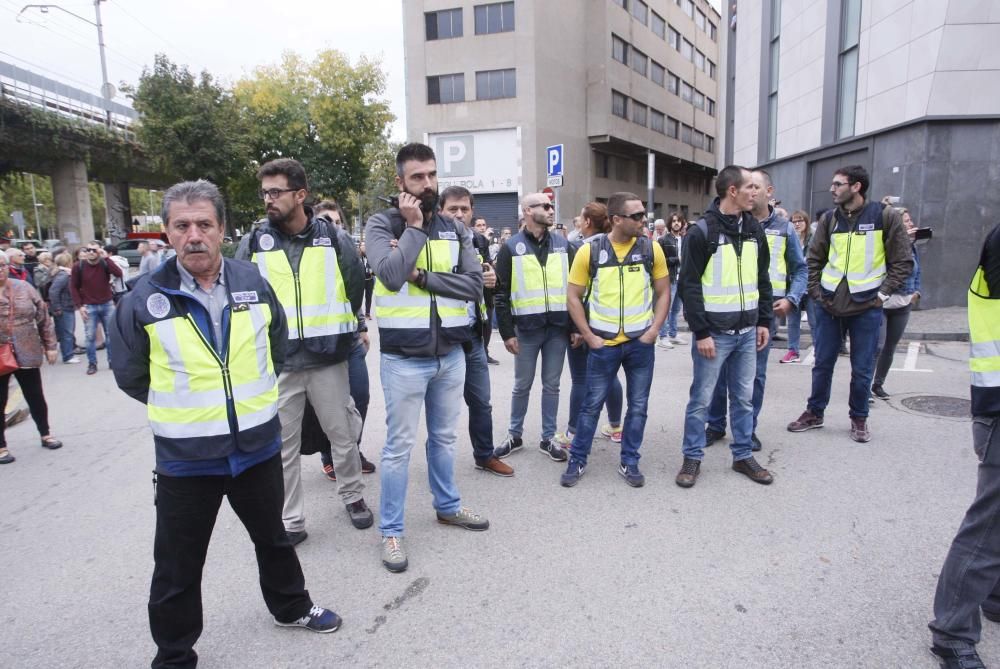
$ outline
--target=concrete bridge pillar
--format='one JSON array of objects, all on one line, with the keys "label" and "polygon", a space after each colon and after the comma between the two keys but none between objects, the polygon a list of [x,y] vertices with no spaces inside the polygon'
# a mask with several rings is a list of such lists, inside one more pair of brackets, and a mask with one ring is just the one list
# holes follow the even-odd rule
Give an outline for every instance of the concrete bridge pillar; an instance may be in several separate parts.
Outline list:
[{"label": "concrete bridge pillar", "polygon": [[86,164],[82,161],[61,161],[54,167],[51,176],[59,236],[71,247],[93,240],[95,235],[87,175]]},{"label": "concrete bridge pillar", "polygon": [[117,243],[126,238],[127,233],[131,230],[132,214],[130,206],[129,187],[128,183],[116,183],[114,184],[103,184],[107,215],[107,232],[113,243]]}]

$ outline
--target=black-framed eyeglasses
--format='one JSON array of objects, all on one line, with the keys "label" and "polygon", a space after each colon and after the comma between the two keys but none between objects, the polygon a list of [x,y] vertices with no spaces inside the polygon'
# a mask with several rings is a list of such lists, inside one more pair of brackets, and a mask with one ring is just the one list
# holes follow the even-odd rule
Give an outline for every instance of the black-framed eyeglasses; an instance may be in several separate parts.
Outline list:
[{"label": "black-framed eyeglasses", "polygon": [[275,200],[283,194],[289,192],[300,190],[296,188],[271,188],[266,190],[262,189],[258,191],[258,196],[263,200],[268,198]]},{"label": "black-framed eyeglasses", "polygon": [[850,183],[848,182],[833,181],[830,186],[837,189],[844,187],[842,186],[850,185]]},{"label": "black-framed eyeglasses", "polygon": [[530,205],[529,208],[542,207],[546,211],[550,211],[555,209],[554,204],[547,202],[541,203]]},{"label": "black-framed eyeglasses", "polygon": [[636,222],[641,221],[647,218],[647,211],[641,211],[630,214],[620,214],[618,215],[624,218],[629,218]]}]

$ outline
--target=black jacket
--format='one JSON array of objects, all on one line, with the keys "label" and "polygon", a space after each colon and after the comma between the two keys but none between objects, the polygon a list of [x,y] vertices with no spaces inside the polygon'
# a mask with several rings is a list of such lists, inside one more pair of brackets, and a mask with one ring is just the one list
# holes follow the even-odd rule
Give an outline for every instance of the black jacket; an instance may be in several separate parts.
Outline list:
[{"label": "black jacket", "polygon": [[[769,255],[766,235],[752,214],[744,212],[739,216],[724,215],[719,209],[719,199],[716,198],[702,217],[712,227],[717,225],[720,232],[728,237],[735,247],[737,255],[741,257],[743,244],[755,242],[758,246],[757,279],[758,295],[758,310],[729,313],[710,313],[705,311],[701,280],[705,269],[712,256],[710,245],[699,225],[689,226],[685,241],[685,250],[678,278],[678,296],[682,299],[686,321],[698,340],[705,339],[714,333],[754,326],[769,327],[772,319],[773,294],[769,274]],[[739,224],[742,220],[742,235],[739,230]]]},{"label": "black jacket", "polygon": [[671,283],[676,283],[680,267],[681,261],[678,250],[676,238],[670,233],[666,233],[657,240],[661,247],[667,263],[669,276]]},{"label": "black jacket", "polygon": [[[471,229],[473,240],[473,247],[480,257],[481,263],[493,265],[489,249],[490,243],[488,239],[480,233]],[[483,292],[483,296],[487,309],[493,308],[496,290],[484,287]]]}]

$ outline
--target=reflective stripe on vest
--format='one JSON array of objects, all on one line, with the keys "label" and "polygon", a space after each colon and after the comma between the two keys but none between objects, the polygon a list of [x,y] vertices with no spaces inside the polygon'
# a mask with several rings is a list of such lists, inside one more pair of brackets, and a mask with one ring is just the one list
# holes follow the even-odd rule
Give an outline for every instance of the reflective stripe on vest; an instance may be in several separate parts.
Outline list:
[{"label": "reflective stripe on vest", "polygon": [[769,246],[770,255],[769,272],[774,298],[782,297],[786,294],[787,280],[787,265],[785,255],[785,251],[787,247],[787,225],[785,231],[769,228],[765,229]]},{"label": "reflective stripe on vest", "polygon": [[[426,329],[430,327],[432,300],[437,306],[437,312],[443,328],[463,327],[469,325],[468,303],[462,300],[435,295],[409,282],[404,283],[401,289],[394,292],[389,290],[377,278],[374,291],[376,319],[380,329]],[[460,240],[432,239],[426,242],[423,253],[418,256],[415,267],[429,272],[452,273],[456,271],[459,262]]]},{"label": "reflective stripe on vest", "polygon": [[[599,256],[597,267],[591,274],[591,286],[588,301],[588,324],[595,333],[607,339],[617,338],[621,332],[630,339],[638,337],[649,328],[653,320],[653,293],[651,285],[652,279],[646,268],[646,262],[652,263],[651,259],[642,255],[633,255],[639,242],[635,242],[622,261],[618,259],[607,237],[601,239],[599,244],[592,244],[590,253],[595,252],[595,245],[608,255],[604,263]],[[651,245],[646,248],[652,254]]]},{"label": "reflective stripe on vest", "polygon": [[744,240],[742,246],[742,256],[737,256],[734,246],[725,235],[720,233],[717,248],[701,277],[703,295],[706,312],[733,313],[757,310],[759,297],[757,282],[758,262],[758,246],[756,240]]},{"label": "reflective stripe on vest", "polygon": [[222,361],[189,316],[166,319],[144,326],[150,341],[150,378],[147,412],[153,435],[174,439],[220,436],[232,434],[228,409],[230,400],[234,406],[237,430],[241,431],[264,425],[277,415],[278,386],[271,359],[268,332],[271,319],[270,307],[265,304],[249,304],[247,310],[231,311],[226,361]]},{"label": "reflective stripe on vest", "polygon": [[990,295],[982,265],[977,270],[971,283],[968,295],[968,316],[970,332],[970,368],[972,375],[972,385],[983,388],[1000,388],[1000,296],[994,297]]},{"label": "reflective stripe on vest", "polygon": [[284,250],[278,249],[266,252],[257,251],[250,260],[256,263],[263,278],[270,283],[284,309],[287,321],[290,340],[340,335],[353,332],[358,328],[340,271],[336,251],[330,246],[311,246],[303,249],[297,276],[293,271]]},{"label": "reflective stripe on vest", "polygon": [[840,282],[846,276],[850,293],[855,294],[878,289],[882,284],[886,275],[885,253],[882,229],[878,228],[863,233],[851,232],[835,232],[830,235],[830,247],[828,261],[822,272],[821,279],[822,288],[834,293]]},{"label": "reflective stripe on vest", "polygon": [[544,268],[539,262],[536,255],[532,253],[512,256],[512,280],[510,302],[512,312],[515,317],[550,312],[563,312],[567,311],[566,290],[568,275],[568,254],[549,251]]}]

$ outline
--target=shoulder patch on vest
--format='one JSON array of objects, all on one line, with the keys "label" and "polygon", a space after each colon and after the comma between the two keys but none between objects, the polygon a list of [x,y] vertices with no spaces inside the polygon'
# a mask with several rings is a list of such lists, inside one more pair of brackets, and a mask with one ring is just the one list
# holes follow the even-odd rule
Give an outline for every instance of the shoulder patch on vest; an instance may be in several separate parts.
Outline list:
[{"label": "shoulder patch on vest", "polygon": [[599,264],[603,264],[607,262],[609,258],[608,253],[606,249],[601,249],[598,260]]},{"label": "shoulder patch on vest", "polygon": [[861,232],[874,231],[875,229],[875,224],[871,223],[865,224],[859,224],[856,229]]},{"label": "shoulder patch on vest", "polygon": [[258,295],[256,291],[240,291],[232,293],[232,298],[234,303],[255,303],[259,301]]},{"label": "shoulder patch on vest", "polygon": [[273,249],[275,244],[275,241],[273,236],[269,234],[264,234],[259,237],[258,242],[259,248],[265,251],[269,251]]},{"label": "shoulder patch on vest", "polygon": [[526,253],[526,245],[522,242],[518,242],[515,248],[516,252],[518,255],[522,255]]},{"label": "shoulder patch on vest", "polygon": [[325,246],[329,247],[332,246],[332,240],[328,237],[317,237],[313,239],[312,246]]},{"label": "shoulder patch on vest", "polygon": [[148,312],[155,318],[164,318],[170,311],[170,302],[168,298],[161,293],[153,293],[146,299],[146,307]]},{"label": "shoulder patch on vest", "polygon": [[455,231],[441,231],[437,234],[439,239],[450,240],[457,240],[457,235]]},{"label": "shoulder patch on vest", "polygon": [[634,262],[640,262],[643,260],[643,256],[640,254],[633,254],[630,259]]},{"label": "shoulder patch on vest", "polygon": [[780,235],[781,233],[782,232],[777,229],[771,228],[765,228],[764,232],[768,235]]}]

